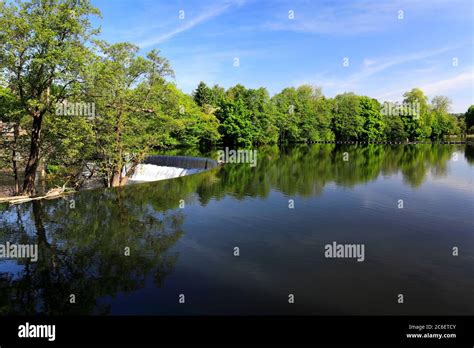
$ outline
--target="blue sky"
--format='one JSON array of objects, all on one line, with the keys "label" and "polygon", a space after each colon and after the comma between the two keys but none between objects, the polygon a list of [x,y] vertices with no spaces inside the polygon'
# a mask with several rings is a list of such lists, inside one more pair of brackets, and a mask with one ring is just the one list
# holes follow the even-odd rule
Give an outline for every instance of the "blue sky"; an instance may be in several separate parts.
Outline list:
[{"label": "blue sky", "polygon": [[[285,87],[310,84],[322,87],[324,95],[331,96],[348,91],[375,97],[381,101],[400,101],[404,92],[414,87],[421,87],[428,96],[445,95],[452,99],[452,112],[463,112],[473,103],[473,42],[474,2],[470,0],[388,0],[331,1],[314,0],[298,1],[218,0],[206,1],[188,0],[184,1],[140,0],[92,0],[101,11],[103,19],[93,21],[102,27],[101,37],[111,42],[129,41],[139,45],[143,54],[156,47],[169,60],[176,74],[175,82],[183,91],[190,93],[201,80],[210,85],[217,83],[227,88],[240,82],[250,88],[266,87],[272,95]],[[342,63],[348,58],[348,67]],[[240,66],[234,66],[237,58]]]}]

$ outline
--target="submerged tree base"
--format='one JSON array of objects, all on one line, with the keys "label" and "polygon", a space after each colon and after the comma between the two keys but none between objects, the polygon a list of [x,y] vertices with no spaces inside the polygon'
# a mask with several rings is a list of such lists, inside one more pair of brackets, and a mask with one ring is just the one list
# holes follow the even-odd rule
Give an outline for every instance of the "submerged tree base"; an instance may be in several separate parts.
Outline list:
[{"label": "submerged tree base", "polygon": [[75,191],[71,189],[63,187],[58,187],[48,191],[45,195],[39,196],[30,196],[26,195],[18,196],[4,197],[0,197],[0,203],[18,204],[32,201],[36,200],[47,199],[55,199],[71,193],[74,193]]}]

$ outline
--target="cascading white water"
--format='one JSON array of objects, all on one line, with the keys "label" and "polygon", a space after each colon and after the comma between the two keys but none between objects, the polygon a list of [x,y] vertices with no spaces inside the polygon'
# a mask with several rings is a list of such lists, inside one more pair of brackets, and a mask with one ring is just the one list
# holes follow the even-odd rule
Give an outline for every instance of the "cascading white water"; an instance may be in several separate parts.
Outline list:
[{"label": "cascading white water", "polygon": [[188,168],[182,168],[166,166],[161,166],[150,164],[139,164],[136,169],[132,177],[130,178],[129,182],[146,182],[163,180],[178,177],[197,173],[202,171],[202,169]]}]

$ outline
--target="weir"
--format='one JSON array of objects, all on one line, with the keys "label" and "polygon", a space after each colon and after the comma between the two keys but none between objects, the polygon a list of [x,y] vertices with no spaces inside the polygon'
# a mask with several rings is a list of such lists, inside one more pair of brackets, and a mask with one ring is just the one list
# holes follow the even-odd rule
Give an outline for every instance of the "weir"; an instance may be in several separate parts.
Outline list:
[{"label": "weir", "polygon": [[211,159],[206,158],[182,156],[173,156],[158,155],[146,157],[142,164],[138,165],[133,175],[128,182],[133,183],[155,181],[163,180],[198,173],[202,171],[214,168],[218,166],[217,162]]},{"label": "weir", "polygon": [[198,157],[178,156],[154,155],[146,158],[143,162],[145,164],[152,164],[157,166],[174,167],[188,169],[198,169],[205,170],[214,168],[218,166],[217,161],[207,158]]}]

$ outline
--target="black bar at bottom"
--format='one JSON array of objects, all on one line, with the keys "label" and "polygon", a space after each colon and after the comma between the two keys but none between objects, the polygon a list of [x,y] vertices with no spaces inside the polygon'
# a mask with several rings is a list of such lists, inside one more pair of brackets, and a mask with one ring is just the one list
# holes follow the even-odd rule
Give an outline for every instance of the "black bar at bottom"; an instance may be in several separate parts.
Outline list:
[{"label": "black bar at bottom", "polygon": [[[474,346],[474,316],[310,316],[124,316],[76,316],[48,317],[44,316],[28,317],[12,316],[14,317],[0,317],[0,346],[4,348],[10,345],[41,344],[124,344],[134,346],[141,344],[227,344],[238,343],[275,344],[313,344],[317,343],[330,344],[402,344],[431,346],[440,344],[446,346],[460,345],[470,347]],[[37,338],[19,338],[19,326],[27,325],[55,325],[55,341],[49,341],[47,337]],[[407,335],[422,335],[408,337]]]}]

